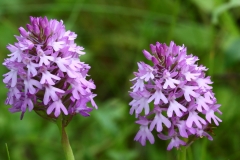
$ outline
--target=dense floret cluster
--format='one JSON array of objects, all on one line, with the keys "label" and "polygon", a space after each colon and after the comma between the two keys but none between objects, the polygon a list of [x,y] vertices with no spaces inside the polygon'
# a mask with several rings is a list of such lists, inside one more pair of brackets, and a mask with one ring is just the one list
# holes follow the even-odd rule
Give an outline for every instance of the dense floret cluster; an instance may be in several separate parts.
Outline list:
[{"label": "dense floret cluster", "polygon": [[84,116],[89,116],[89,113],[93,108],[86,106],[89,101],[94,108],[98,108],[93,99],[96,95],[92,93],[91,89],[95,89],[95,83],[91,80],[86,80],[90,66],[80,61],[79,56],[84,55],[84,48],[77,45],[74,42],[77,36],[74,32],[66,31],[63,21],[49,20],[45,17],[30,17],[30,24],[27,24],[27,31],[22,27],[19,28],[20,36],[15,36],[18,42],[13,45],[9,44],[7,47],[11,53],[7,59],[3,63],[10,71],[4,75],[3,81],[9,90],[6,104],[13,106],[9,110],[12,112],[22,112],[22,117],[28,108],[29,112],[33,110],[42,116],[57,118],[61,113],[66,116],[72,116],[78,113]]},{"label": "dense floret cluster", "polygon": [[138,72],[134,73],[135,77],[131,80],[133,83],[130,94],[133,99],[130,103],[130,114],[135,114],[137,119],[136,123],[140,125],[140,129],[135,138],[135,140],[140,142],[144,146],[148,139],[152,145],[154,142],[154,137],[151,131],[156,130],[158,133],[158,137],[163,140],[172,139],[166,150],[170,150],[174,147],[178,148],[179,146],[188,144],[182,138],[186,139],[190,136],[201,137],[206,136],[209,140],[213,140],[211,136],[207,131],[211,128],[210,125],[213,121],[215,125],[219,125],[220,119],[214,114],[217,112],[221,114],[219,110],[220,105],[218,105],[210,84],[214,83],[210,79],[210,77],[206,77],[205,72],[207,68],[201,65],[197,66],[198,57],[191,55],[187,55],[187,50],[184,46],[178,46],[172,41],[169,46],[157,42],[156,45],[150,45],[150,47],[152,54],[145,50],[143,52],[144,56],[149,60],[153,62],[153,67],[143,62],[138,62]]}]

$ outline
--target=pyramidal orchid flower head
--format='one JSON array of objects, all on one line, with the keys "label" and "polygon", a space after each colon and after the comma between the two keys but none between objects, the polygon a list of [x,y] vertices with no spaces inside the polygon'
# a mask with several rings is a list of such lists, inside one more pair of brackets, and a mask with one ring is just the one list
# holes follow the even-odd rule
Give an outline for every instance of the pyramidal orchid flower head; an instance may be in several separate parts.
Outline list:
[{"label": "pyramidal orchid flower head", "polygon": [[3,63],[10,71],[4,75],[3,81],[8,89],[8,96],[6,100],[6,104],[11,105],[10,112],[22,112],[21,119],[27,110],[31,111],[33,110],[43,117],[54,119],[58,118],[61,114],[68,118],[68,121],[74,115],[78,113],[84,116],[89,116],[89,112],[93,109],[87,105],[90,102],[93,107],[97,109],[97,106],[93,99],[97,95],[92,93],[92,89],[95,89],[95,83],[91,80],[87,80],[88,73],[90,66],[80,61],[79,57],[85,54],[84,48],[75,44],[74,41],[77,36],[74,32],[66,31],[63,21],[58,21],[53,19],[49,20],[45,17],[30,17],[30,24],[27,24],[27,31],[22,27],[19,28],[20,36],[16,36],[17,41],[14,45],[10,44],[7,47],[10,52],[9,56]]},{"label": "pyramidal orchid flower head", "polygon": [[214,124],[218,126],[221,121],[216,115],[217,112],[221,114],[219,109],[220,105],[218,104],[210,85],[213,83],[210,78],[205,76],[206,67],[197,65],[198,57],[191,55],[187,55],[187,50],[185,46],[178,46],[172,41],[169,46],[157,42],[156,45],[150,44],[151,53],[143,49],[143,54],[148,60],[152,61],[153,65],[149,65],[143,62],[138,62],[138,72],[134,72],[135,77],[131,80],[133,84],[131,88],[130,95],[133,99],[129,104],[131,107],[130,114],[135,114],[137,119],[136,123],[140,125],[140,129],[134,140],[138,141],[143,145],[145,145],[147,140],[152,144],[154,143],[154,137],[151,131],[156,130],[160,139],[165,140],[170,139],[170,143],[166,150],[170,150],[174,147],[178,148],[191,143],[191,141],[185,142],[190,137],[195,137],[190,139],[206,136],[209,140],[213,140],[209,132]]}]

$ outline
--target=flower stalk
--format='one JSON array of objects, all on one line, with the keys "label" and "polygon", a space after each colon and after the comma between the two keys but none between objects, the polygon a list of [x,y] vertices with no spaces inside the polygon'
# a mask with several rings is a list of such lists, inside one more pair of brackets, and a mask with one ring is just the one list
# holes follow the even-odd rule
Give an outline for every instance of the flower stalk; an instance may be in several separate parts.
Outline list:
[{"label": "flower stalk", "polygon": [[186,149],[188,148],[184,147],[181,147],[177,152],[177,160],[186,160]]},{"label": "flower stalk", "polygon": [[66,128],[63,123],[62,115],[57,119],[56,123],[57,121],[57,126],[58,126],[61,137],[61,141],[63,149],[66,159],[67,160],[75,160],[71,146],[69,141],[68,136],[65,129]]}]

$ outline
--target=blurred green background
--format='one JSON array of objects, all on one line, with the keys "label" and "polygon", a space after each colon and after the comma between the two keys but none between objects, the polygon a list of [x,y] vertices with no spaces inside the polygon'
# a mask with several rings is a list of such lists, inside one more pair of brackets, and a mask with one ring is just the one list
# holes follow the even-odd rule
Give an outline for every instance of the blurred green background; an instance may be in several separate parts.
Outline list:
[{"label": "blurred green background", "polygon": [[[215,131],[214,141],[210,142],[205,138],[197,140],[188,150],[192,153],[187,155],[189,160],[240,160],[240,137],[239,96],[240,88],[239,84],[240,74],[240,0],[234,0],[144,0],[130,0],[126,1],[102,0],[55,0],[51,1],[47,0],[0,0],[0,54],[1,64],[9,52],[6,48],[7,44],[16,42],[14,35],[19,35],[18,28],[29,23],[29,16],[45,16],[64,21],[66,28],[78,34],[76,44],[84,47],[87,54],[80,58],[92,67],[89,74],[98,87],[95,91],[98,95],[95,99],[100,109],[92,111],[90,118],[84,118],[79,115],[74,117],[67,130],[76,160],[147,160],[176,160],[176,150],[166,151],[169,141],[162,141],[156,138],[156,142],[153,146],[149,143],[144,147],[132,140],[140,127],[134,123],[135,117],[129,115],[129,108],[128,104],[131,100],[128,94],[131,84],[128,80],[133,78],[132,72],[137,70],[137,61],[146,61],[142,53],[143,48],[149,50],[149,45],[158,41],[168,43],[173,40],[179,45],[185,44],[188,49],[188,54],[192,53],[200,58],[199,64],[203,64],[210,70],[206,73],[212,77],[215,95],[222,106],[220,110],[224,113],[220,117],[223,121]],[[0,98],[1,105],[0,116],[0,160],[8,159],[5,144],[7,142],[10,155],[12,160],[64,160],[58,129],[55,125],[37,116],[34,112],[26,113],[24,119],[20,121],[20,113],[12,114],[8,112],[9,106],[4,105],[7,91],[4,84],[0,83],[1,87]],[[1,75],[7,72],[6,68],[2,66],[0,69]]]}]

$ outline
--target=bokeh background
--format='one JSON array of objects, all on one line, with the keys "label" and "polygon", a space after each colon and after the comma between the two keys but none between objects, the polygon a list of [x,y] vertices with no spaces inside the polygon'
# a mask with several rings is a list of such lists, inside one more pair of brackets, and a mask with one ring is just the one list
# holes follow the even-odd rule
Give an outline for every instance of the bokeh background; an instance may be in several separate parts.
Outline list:
[{"label": "bokeh background", "polygon": [[[176,160],[176,148],[171,151],[165,150],[169,142],[156,139],[154,146],[149,143],[144,147],[132,140],[139,129],[134,117],[129,115],[129,108],[128,104],[131,100],[128,94],[131,84],[128,80],[133,78],[132,72],[137,70],[137,61],[146,61],[142,53],[143,48],[149,50],[149,45],[157,41],[168,44],[172,39],[179,45],[185,44],[188,49],[188,54],[192,53],[200,58],[199,63],[209,68],[207,74],[212,77],[215,94],[221,106],[222,115],[217,115],[224,121],[214,130],[215,136],[211,142],[204,138],[198,140],[189,148],[188,160],[240,160],[240,154],[240,98],[240,19],[240,0],[131,0],[125,1],[115,0],[52,0],[0,0],[0,58],[1,64],[9,52],[6,48],[7,44],[16,42],[14,35],[19,35],[18,28],[29,23],[29,16],[45,16],[64,21],[67,30],[72,30],[78,35],[76,43],[84,47],[87,54],[80,58],[92,67],[89,74],[98,87],[95,91],[98,95],[95,99],[98,105],[99,109],[92,112],[90,117],[84,118],[79,115],[74,118],[67,128],[72,147],[76,160],[167,160]],[[26,113],[24,119],[20,121],[20,113],[11,114],[7,111],[9,107],[4,104],[7,91],[3,83],[0,83],[0,160],[7,160],[6,142],[12,160],[63,160],[64,156],[62,151],[58,129],[55,125],[37,116],[34,112]],[[6,68],[0,66],[1,75],[7,72]]]}]

